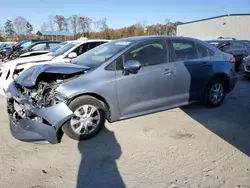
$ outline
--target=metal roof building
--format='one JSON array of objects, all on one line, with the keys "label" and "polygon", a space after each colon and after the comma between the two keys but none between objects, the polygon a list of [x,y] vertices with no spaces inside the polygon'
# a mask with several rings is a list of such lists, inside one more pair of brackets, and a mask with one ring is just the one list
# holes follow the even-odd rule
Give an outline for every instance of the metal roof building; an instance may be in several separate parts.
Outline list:
[{"label": "metal roof building", "polygon": [[177,26],[177,36],[184,36],[198,38],[207,38],[214,39],[220,37],[233,37],[237,39],[249,39],[250,41],[250,14],[229,14],[227,15],[223,15],[204,19],[188,22],[182,24]]},{"label": "metal roof building", "polygon": [[42,38],[50,39],[55,40],[64,40],[62,39],[66,40],[71,37],[73,36],[70,32],[62,31],[39,31],[35,34],[41,37]]}]

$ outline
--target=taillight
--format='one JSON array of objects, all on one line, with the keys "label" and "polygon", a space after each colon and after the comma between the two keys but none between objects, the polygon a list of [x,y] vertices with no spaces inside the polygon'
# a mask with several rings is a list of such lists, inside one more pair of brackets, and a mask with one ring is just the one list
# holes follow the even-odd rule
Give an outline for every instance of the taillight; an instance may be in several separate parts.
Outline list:
[{"label": "taillight", "polygon": [[231,63],[235,63],[235,61],[236,61],[234,57],[233,57],[228,61]]}]

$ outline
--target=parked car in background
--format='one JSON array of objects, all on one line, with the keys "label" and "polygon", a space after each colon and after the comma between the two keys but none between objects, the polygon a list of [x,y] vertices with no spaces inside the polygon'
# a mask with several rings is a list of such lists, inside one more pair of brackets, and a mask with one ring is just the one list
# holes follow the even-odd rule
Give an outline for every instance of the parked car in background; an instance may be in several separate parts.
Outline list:
[{"label": "parked car in background", "polygon": [[25,48],[21,50],[20,49],[19,56],[20,57],[24,57],[37,55],[44,54],[48,53],[50,49],[52,49],[58,46],[59,43],[62,43],[58,41],[40,41],[38,42],[32,43],[32,44]]},{"label": "parked car in background", "polygon": [[9,84],[19,75],[24,71],[30,67],[34,65],[46,63],[70,63],[72,59],[73,59],[89,50],[109,41],[110,40],[100,39],[92,39],[94,40],[77,41],[73,41],[69,42],[65,45],[53,52],[47,54],[35,56],[27,57],[23,57],[10,61],[6,63],[1,67],[0,74],[0,94],[5,95],[5,91],[8,87]]},{"label": "parked car in background", "polygon": [[250,55],[248,56],[243,58],[242,63],[242,69],[243,75],[246,79],[250,80]]},{"label": "parked car in background", "polygon": [[[225,40],[218,42],[218,40],[214,40],[210,41],[205,41],[213,45],[220,50],[226,53],[231,54],[233,55],[236,61],[235,64],[235,68],[236,72],[239,72],[240,68],[241,62],[243,59],[245,57],[249,55],[250,55],[250,41],[244,40]],[[216,43],[218,44],[215,44]]]},{"label": "parked car in background", "polygon": [[18,43],[5,48],[0,50],[0,54],[2,54],[2,60],[5,61],[11,60],[16,58],[19,57],[19,52],[24,49],[31,45],[33,43],[40,41],[46,41],[43,39],[30,39],[28,40],[24,40]]},{"label": "parked car in background", "polygon": [[18,76],[10,85],[7,91],[7,105],[10,122],[10,130],[15,138],[25,141],[37,141],[48,140],[51,144],[60,143],[63,133],[76,140],[84,140],[94,137],[103,127],[105,120],[112,122],[182,106],[201,101],[210,107],[217,107],[221,105],[226,94],[233,90],[237,81],[237,76],[233,68],[234,62],[233,56],[225,53],[200,40],[183,37],[157,36],[140,36],[115,40],[99,46],[81,55],[70,63],[42,64],[31,67]]},{"label": "parked car in background", "polygon": [[14,43],[15,42],[11,42],[7,43],[3,42],[0,44],[0,62],[6,54],[11,50],[12,46]]}]

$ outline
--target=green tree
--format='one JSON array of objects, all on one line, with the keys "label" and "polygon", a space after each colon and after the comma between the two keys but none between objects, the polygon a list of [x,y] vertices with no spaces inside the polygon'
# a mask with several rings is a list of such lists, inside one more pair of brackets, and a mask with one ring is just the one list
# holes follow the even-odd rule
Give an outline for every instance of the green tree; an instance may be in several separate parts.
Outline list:
[{"label": "green tree", "polygon": [[11,20],[7,20],[4,27],[5,28],[5,32],[7,37],[10,37],[15,35],[14,27],[12,21]]},{"label": "green tree", "polygon": [[27,22],[26,25],[26,33],[28,34],[32,34],[33,28],[32,24],[29,22]]}]

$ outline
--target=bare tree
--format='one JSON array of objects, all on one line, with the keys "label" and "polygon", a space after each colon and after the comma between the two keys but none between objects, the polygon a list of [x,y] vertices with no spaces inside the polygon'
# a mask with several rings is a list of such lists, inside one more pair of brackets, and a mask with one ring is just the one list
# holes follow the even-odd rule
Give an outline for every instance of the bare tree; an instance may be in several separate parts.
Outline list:
[{"label": "bare tree", "polygon": [[107,23],[107,19],[106,18],[102,18],[99,23],[100,23],[100,29],[101,31],[105,31],[108,27]]},{"label": "bare tree", "polygon": [[72,15],[69,19],[71,25],[72,31],[73,29],[73,34],[76,35],[78,27],[78,23],[79,17],[76,15]]},{"label": "bare tree", "polygon": [[19,16],[15,18],[13,22],[14,28],[18,36],[19,35],[26,34],[26,27],[27,21],[24,17],[20,16]]},{"label": "bare tree", "polygon": [[80,16],[78,20],[78,26],[79,32],[84,33],[85,33],[85,17],[81,16]]},{"label": "bare tree", "polygon": [[41,26],[41,31],[47,31],[48,30],[48,26],[47,22],[43,22]]},{"label": "bare tree", "polygon": [[30,34],[28,35],[32,34],[33,28],[32,24],[29,22],[27,22],[26,25],[26,34]]},{"label": "bare tree", "polygon": [[67,18],[66,17],[63,21],[63,30],[68,32],[69,30],[69,19]]},{"label": "bare tree", "polygon": [[96,21],[93,22],[94,28],[96,31],[99,31],[101,26],[100,27],[100,23],[101,25],[100,20]]},{"label": "bare tree", "polygon": [[78,28],[80,32],[85,33],[89,33],[91,30],[91,24],[94,22],[88,17],[84,17],[80,16],[78,20]]},{"label": "bare tree", "polygon": [[54,15],[49,15],[49,19],[48,24],[49,28],[51,31],[55,31],[55,24],[54,19]]},{"label": "bare tree", "polygon": [[55,23],[57,24],[58,28],[59,31],[63,31],[64,24],[64,20],[65,20],[64,16],[60,15],[55,15],[54,20]]}]

